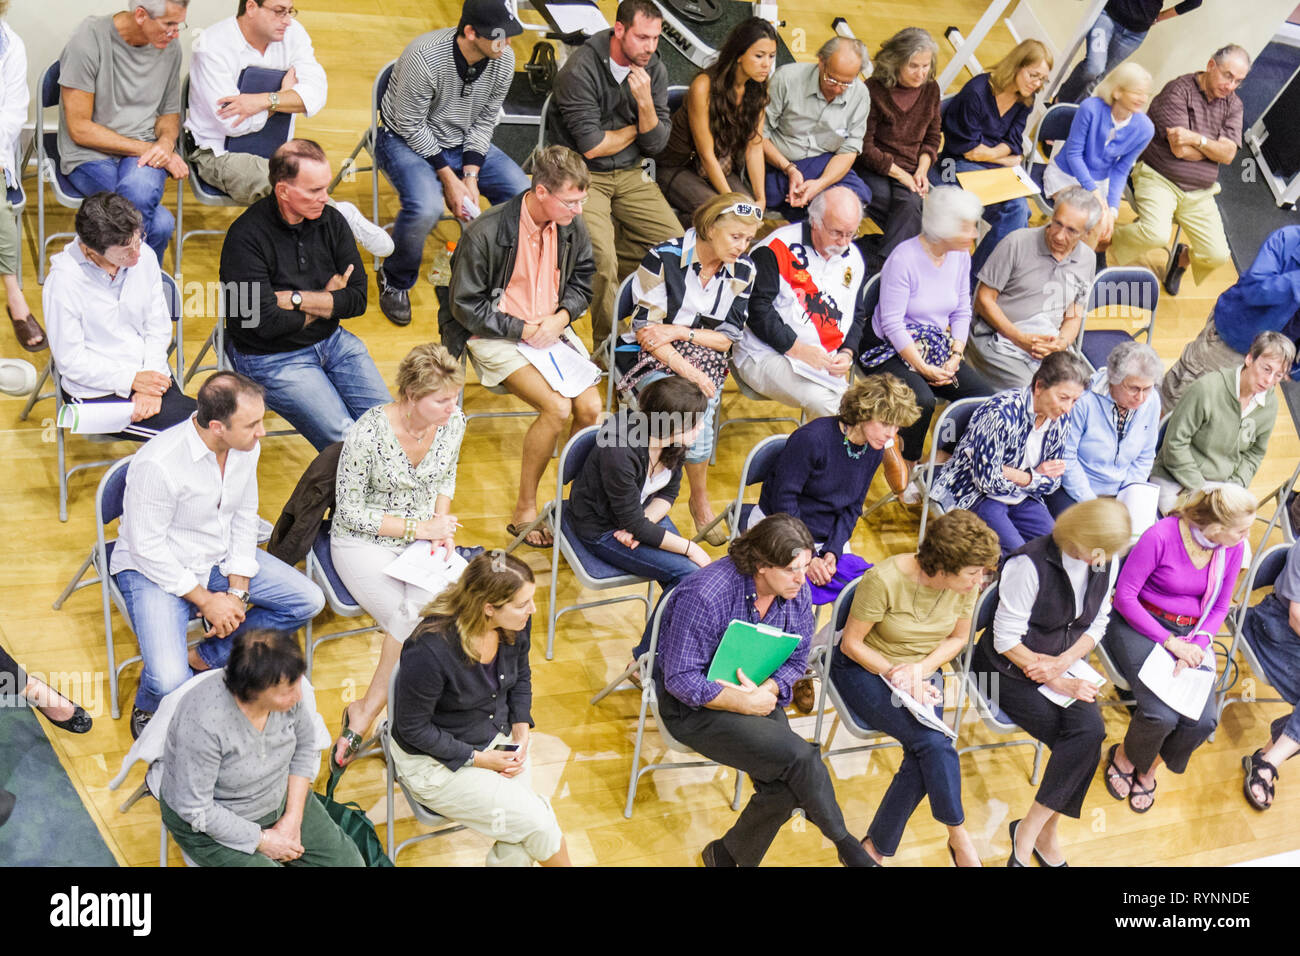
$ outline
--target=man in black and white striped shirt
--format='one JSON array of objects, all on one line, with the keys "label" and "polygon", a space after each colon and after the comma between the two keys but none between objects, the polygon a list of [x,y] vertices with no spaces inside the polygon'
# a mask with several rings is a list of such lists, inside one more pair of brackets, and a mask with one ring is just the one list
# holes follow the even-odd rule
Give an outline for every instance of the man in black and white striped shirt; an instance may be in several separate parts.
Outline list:
[{"label": "man in black and white striped shirt", "polygon": [[518,165],[490,142],[514,71],[514,55],[508,39],[522,32],[522,26],[514,15],[513,0],[466,0],[458,27],[432,31],[416,39],[404,51],[395,66],[381,106],[382,123],[376,145],[377,163],[399,194],[401,206],[394,228],[395,249],[379,272],[380,308],[392,323],[403,326],[411,322],[409,291],[418,277],[425,241],[445,208],[464,223],[478,215],[480,190],[493,203],[505,202],[529,188],[530,182]]}]

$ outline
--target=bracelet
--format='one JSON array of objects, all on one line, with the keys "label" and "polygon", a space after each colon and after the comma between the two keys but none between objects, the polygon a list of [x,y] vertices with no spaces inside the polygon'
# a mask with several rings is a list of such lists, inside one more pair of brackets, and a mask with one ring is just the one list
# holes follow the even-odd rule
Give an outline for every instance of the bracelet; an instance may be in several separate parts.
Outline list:
[{"label": "bracelet", "polygon": [[408,543],[413,542],[416,538],[417,524],[416,519],[408,517],[404,521],[404,529],[403,540]]}]

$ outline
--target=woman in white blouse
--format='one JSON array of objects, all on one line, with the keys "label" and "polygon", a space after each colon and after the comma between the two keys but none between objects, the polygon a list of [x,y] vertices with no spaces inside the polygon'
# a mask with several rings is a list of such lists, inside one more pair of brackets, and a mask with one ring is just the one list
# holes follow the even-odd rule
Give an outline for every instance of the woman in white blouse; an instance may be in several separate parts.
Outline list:
[{"label": "woman in white blouse", "polygon": [[386,574],[384,569],[415,541],[429,542],[432,549],[444,548],[451,555],[457,523],[450,510],[455,487],[457,461],[466,421],[457,404],[465,372],[444,346],[430,343],[413,348],[400,364],[395,382],[398,401],[370,409],[348,429],[340,459],[336,482],[336,502],[331,527],[331,553],[340,578],[356,600],[385,632],[380,658],[365,695],[347,706],[332,760],[334,771],[350,762],[362,744],[364,733],[387,703],[387,682],[404,643],[435,594]]},{"label": "woman in white blouse", "polygon": [[[18,186],[22,172],[17,161],[17,144],[24,124],[27,120],[30,98],[27,82],[27,60],[24,42],[7,23],[0,22],[0,165],[6,190]],[[47,348],[45,334],[26,301],[19,283],[19,234],[11,203],[4,201],[4,214],[0,216],[0,277],[5,289],[7,312],[19,344],[28,351],[35,352]],[[9,0],[0,0],[0,18],[8,12]]]}]

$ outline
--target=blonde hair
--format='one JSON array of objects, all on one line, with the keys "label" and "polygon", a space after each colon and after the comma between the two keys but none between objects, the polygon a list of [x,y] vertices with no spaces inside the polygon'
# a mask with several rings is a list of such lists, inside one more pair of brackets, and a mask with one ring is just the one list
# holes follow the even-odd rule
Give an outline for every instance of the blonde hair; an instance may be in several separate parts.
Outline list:
[{"label": "blonde hair", "polygon": [[732,212],[723,212],[736,203],[756,205],[749,196],[736,192],[728,192],[716,196],[698,207],[693,216],[692,223],[698,238],[709,241],[715,226],[724,221],[734,221],[752,224],[756,229],[762,220],[739,216]]},{"label": "blonde hair", "polygon": [[464,384],[465,376],[464,368],[443,345],[436,343],[426,343],[415,347],[403,358],[398,368],[395,385],[400,400],[417,401],[430,394],[454,387],[458,389]]},{"label": "blonde hair", "polygon": [[1141,65],[1132,61],[1125,61],[1113,70],[1094,90],[1094,95],[1109,104],[1113,104],[1116,94],[1122,90],[1130,90],[1145,85],[1149,92],[1153,81],[1150,73]]},{"label": "blonde hair", "polygon": [[568,185],[585,192],[590,186],[590,173],[585,161],[578,153],[564,146],[552,145],[537,151],[533,158],[532,182],[534,187],[543,186],[552,193]]},{"label": "blonde hair", "polygon": [[[1043,43],[1034,39],[1027,39],[1022,41],[989,70],[990,83],[994,93],[1000,93],[1014,86],[1017,75],[1022,69],[1044,61],[1050,70],[1054,63],[1051,53]],[[1034,95],[1026,97],[1017,94],[1019,101],[1027,106],[1033,106]]]},{"label": "blonde hair", "polygon": [[1132,530],[1129,510],[1115,498],[1100,497],[1077,503],[1057,516],[1052,532],[1053,540],[1062,552],[1069,550],[1081,551],[1092,557],[1101,556],[1106,563],[1127,550],[1131,542]]},{"label": "blonde hair", "polygon": [[881,373],[867,376],[857,381],[846,390],[841,399],[838,416],[841,422],[850,427],[864,422],[873,421],[900,427],[909,426],[919,419],[921,412],[914,393],[904,381],[891,374]]},{"label": "blonde hair", "polygon": [[1186,520],[1204,532],[1228,527],[1256,514],[1259,502],[1252,493],[1240,486],[1233,484],[1219,484],[1190,493],[1170,513]]},{"label": "blonde hair", "polygon": [[[449,625],[454,625],[458,633],[461,649],[472,662],[478,663],[482,661],[473,642],[492,627],[485,611],[486,606],[499,607],[509,602],[524,584],[534,582],[534,576],[529,566],[513,555],[497,551],[481,553],[471,560],[456,583],[436,597],[422,612],[425,618],[420,630],[446,631]],[[501,640],[510,645],[515,644],[516,632],[497,627]]]}]

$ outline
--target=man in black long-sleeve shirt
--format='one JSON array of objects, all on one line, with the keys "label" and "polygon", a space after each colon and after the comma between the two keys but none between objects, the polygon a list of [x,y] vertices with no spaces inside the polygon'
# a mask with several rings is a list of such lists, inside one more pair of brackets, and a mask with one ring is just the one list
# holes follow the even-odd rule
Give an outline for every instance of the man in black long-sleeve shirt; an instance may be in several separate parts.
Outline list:
[{"label": "man in black long-sleeve shirt", "polygon": [[323,149],[313,141],[296,139],[283,144],[270,159],[269,174],[273,194],[251,205],[230,227],[222,249],[220,274],[225,300],[226,350],[232,366],[266,388],[266,405],[284,417],[319,450],[341,439],[352,422],[371,407],[392,399],[362,340],[340,327],[340,320],[364,314],[367,300],[366,273],[347,222],[327,201],[331,170]]},{"label": "man in black long-sleeve shirt", "polygon": [[1109,0],[1087,33],[1084,57],[1075,67],[1058,92],[1057,101],[1063,103],[1079,103],[1088,97],[1099,82],[1116,66],[1135,52],[1155,23],[1188,13],[1201,6],[1203,0],[1185,0],[1163,11],[1164,0]]}]

